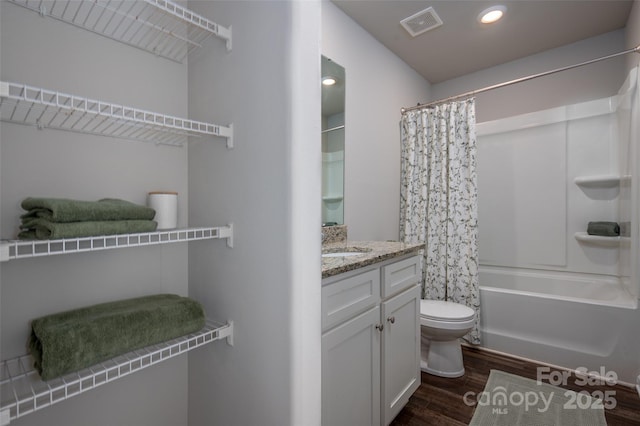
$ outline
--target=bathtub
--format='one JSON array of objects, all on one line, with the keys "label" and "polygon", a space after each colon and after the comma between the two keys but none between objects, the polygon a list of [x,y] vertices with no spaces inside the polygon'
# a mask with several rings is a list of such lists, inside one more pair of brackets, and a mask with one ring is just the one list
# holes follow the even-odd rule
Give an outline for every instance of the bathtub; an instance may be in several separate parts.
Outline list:
[{"label": "bathtub", "polygon": [[627,347],[628,342],[622,336],[636,335],[640,317],[637,301],[618,278],[610,276],[483,266],[479,271],[482,347],[570,369],[587,368],[591,371],[614,371],[621,381],[635,382],[638,355],[633,346]]}]

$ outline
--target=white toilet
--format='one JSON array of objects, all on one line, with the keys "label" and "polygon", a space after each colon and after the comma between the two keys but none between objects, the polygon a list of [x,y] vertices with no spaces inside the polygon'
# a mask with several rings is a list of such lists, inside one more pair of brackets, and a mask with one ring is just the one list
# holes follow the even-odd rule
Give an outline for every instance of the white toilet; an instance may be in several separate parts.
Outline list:
[{"label": "white toilet", "polygon": [[476,312],[470,307],[454,302],[434,300],[421,300],[420,313],[421,335],[421,370],[437,376],[453,378],[462,376],[465,372],[459,338],[467,334],[473,327]]}]

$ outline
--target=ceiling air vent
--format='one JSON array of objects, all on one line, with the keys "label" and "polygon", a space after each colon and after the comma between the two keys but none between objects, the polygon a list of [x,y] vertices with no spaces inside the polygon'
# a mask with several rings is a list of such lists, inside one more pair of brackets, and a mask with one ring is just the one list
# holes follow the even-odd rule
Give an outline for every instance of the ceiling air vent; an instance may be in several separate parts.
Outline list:
[{"label": "ceiling air vent", "polygon": [[441,19],[432,7],[430,7],[402,20],[401,24],[409,33],[413,38],[425,32],[436,28],[442,25],[443,23]]}]

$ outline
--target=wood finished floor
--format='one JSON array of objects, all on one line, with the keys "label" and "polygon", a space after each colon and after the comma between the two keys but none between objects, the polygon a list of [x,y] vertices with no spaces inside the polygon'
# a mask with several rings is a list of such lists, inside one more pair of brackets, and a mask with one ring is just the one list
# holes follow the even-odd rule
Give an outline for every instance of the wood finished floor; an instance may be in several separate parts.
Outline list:
[{"label": "wood finished floor", "polygon": [[[422,372],[422,385],[411,398],[408,403],[390,425],[395,426],[459,426],[468,425],[472,418],[475,408],[464,403],[463,396],[470,391],[477,393],[482,392],[492,368],[536,380],[538,364],[474,348],[463,346],[463,354],[466,373],[462,378],[441,378]],[[635,389],[619,385],[613,386],[608,385],[598,386],[592,385],[581,387],[574,383],[576,378],[572,376],[568,381],[568,385],[562,387],[576,391],[587,390],[591,395],[595,390],[608,391],[615,391],[615,409],[605,409],[605,416],[608,426],[640,426],[640,398]],[[558,371],[552,368],[552,372]]]}]

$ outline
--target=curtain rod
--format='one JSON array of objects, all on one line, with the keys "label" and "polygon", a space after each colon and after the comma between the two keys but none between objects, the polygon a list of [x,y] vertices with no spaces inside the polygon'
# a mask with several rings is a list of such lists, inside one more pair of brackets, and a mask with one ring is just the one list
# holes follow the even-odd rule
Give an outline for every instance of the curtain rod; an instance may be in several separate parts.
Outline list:
[{"label": "curtain rod", "polygon": [[403,115],[406,112],[418,109],[431,107],[443,103],[454,100],[473,96],[480,93],[503,87],[541,77],[552,74],[571,69],[587,65],[604,60],[634,52],[636,53],[640,53],[640,44],[634,48],[580,63],[536,74],[489,86],[457,95],[424,104],[418,104],[417,106],[400,108]]}]

